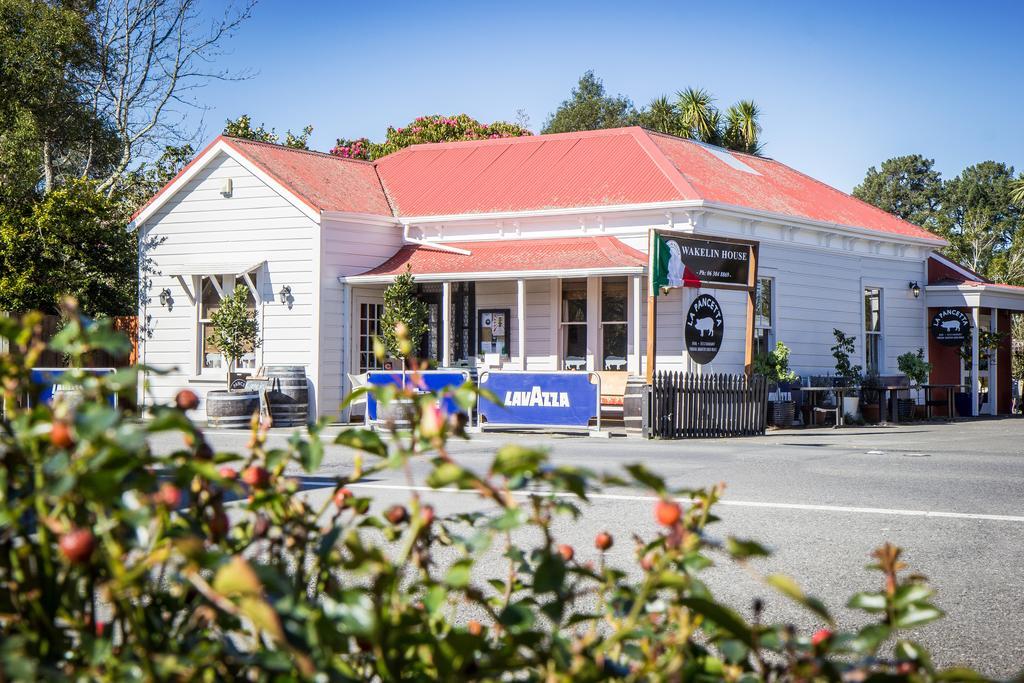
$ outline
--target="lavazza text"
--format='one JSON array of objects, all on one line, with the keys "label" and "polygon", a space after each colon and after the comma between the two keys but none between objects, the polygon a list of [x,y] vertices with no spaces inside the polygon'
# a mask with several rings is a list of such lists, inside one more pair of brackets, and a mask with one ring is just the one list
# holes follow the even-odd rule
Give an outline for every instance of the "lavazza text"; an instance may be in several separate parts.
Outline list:
[{"label": "lavazza text", "polygon": [[503,404],[507,407],[513,406],[526,407],[540,406],[545,407],[571,407],[569,400],[569,394],[565,392],[542,391],[541,387],[535,385],[531,391],[506,391]]}]

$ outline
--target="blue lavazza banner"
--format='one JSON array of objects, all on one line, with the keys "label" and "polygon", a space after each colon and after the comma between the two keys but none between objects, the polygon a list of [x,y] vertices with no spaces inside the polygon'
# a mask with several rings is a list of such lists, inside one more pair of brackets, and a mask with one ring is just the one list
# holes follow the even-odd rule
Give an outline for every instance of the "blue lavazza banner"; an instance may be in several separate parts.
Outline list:
[{"label": "blue lavazza banner", "polygon": [[481,424],[512,426],[546,426],[587,427],[591,418],[597,417],[599,386],[590,380],[590,373],[582,372],[534,373],[520,372],[489,372],[481,378],[481,387],[494,393],[505,405],[498,405],[484,398],[480,399],[478,409]]},{"label": "blue lavazza banner", "polygon": [[[431,391],[440,392],[448,387],[457,388],[466,382],[469,373],[462,371],[439,370],[435,371],[406,372],[404,376],[404,386],[414,386],[421,391]],[[397,371],[369,372],[367,380],[368,384],[378,386],[390,385],[403,386],[403,372]],[[372,421],[377,419],[377,402],[372,394],[367,394],[367,418]],[[458,407],[453,398],[447,398],[442,401],[442,409],[445,414],[458,413]]]},{"label": "blue lavazza banner", "polygon": [[[30,377],[31,382],[42,387],[38,398],[41,403],[48,403],[52,401],[55,393],[62,385],[62,378],[69,368],[33,368]],[[98,375],[111,374],[116,371],[112,368],[86,368],[82,370],[87,374]],[[110,399],[112,404],[116,406],[117,402],[115,396]]]}]

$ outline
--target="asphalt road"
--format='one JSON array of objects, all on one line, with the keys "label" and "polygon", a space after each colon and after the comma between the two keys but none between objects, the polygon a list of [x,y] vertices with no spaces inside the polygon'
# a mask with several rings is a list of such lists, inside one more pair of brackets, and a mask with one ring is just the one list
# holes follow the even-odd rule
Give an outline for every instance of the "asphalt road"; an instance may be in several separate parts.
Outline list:
[{"label": "asphalt road", "polygon": [[[946,424],[913,424],[895,427],[779,431],[762,438],[649,442],[631,438],[596,439],[569,435],[486,433],[451,448],[464,465],[485,470],[495,449],[504,443],[512,442],[549,447],[553,461],[613,472],[626,463],[641,461],[676,486],[703,486],[725,481],[728,488],[718,512],[724,521],[712,528],[716,534],[754,538],[773,548],[773,556],[757,564],[759,571],[788,573],[809,593],[822,598],[846,627],[860,623],[864,617],[843,607],[850,593],[879,588],[879,574],[865,569],[871,550],[887,540],[903,547],[910,568],[927,576],[938,592],[935,602],[948,616],[914,633],[915,638],[930,648],[938,665],[966,664],[992,676],[1007,677],[1024,671],[1024,469],[1024,419],[1008,419]],[[625,488],[607,490],[593,500],[580,522],[559,524],[558,539],[575,545],[580,561],[596,555],[592,542],[597,531],[608,530],[619,539],[609,559],[625,567],[631,560],[630,534],[652,535],[656,530],[644,492]],[[772,593],[736,567],[725,564],[710,569],[706,578],[718,597],[745,612],[754,596],[766,598],[768,619],[789,621],[804,629],[816,628],[813,617]],[[381,475],[361,486],[360,495],[372,495],[379,510],[411,495],[404,472]],[[352,453],[332,445],[317,477],[309,477],[307,495],[318,497],[331,495],[330,477],[350,471]],[[444,492],[425,494],[442,515],[478,506],[472,494]],[[246,434],[211,431],[210,438],[218,449],[242,449]],[[164,438],[154,443],[157,449],[177,448],[179,442]],[[413,477],[421,484],[427,468],[416,466]],[[493,570],[500,571],[496,555]]]}]

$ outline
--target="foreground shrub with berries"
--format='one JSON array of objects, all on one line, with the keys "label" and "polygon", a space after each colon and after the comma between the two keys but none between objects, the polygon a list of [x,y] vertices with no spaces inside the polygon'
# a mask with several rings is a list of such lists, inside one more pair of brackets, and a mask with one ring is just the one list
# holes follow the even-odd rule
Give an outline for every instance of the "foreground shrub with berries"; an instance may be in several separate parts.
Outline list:
[{"label": "foreground shrub with berries", "polygon": [[[752,595],[753,621],[713,597],[700,574],[715,561],[743,563],[767,553],[761,545],[746,539],[714,540],[707,532],[723,489],[675,490],[640,465],[627,466],[621,478],[552,464],[544,453],[515,446],[500,448],[486,473],[464,467],[446,451],[447,438],[463,436],[464,419],[436,419],[437,396],[375,387],[377,401],[405,400],[414,429],[388,436],[359,429],[342,432],[335,441],[355,451],[355,467],[315,506],[295,473],[316,473],[325,452],[318,425],[292,436],[282,449],[267,446],[267,425],[254,423],[248,453],[216,453],[183,411],[197,402],[187,391],[142,421],[111,406],[110,396],[135,390],[137,368],[100,378],[72,371],[84,401],[20,407],[21,398],[36,391],[29,383],[29,370],[44,347],[38,316],[20,320],[0,319],[0,335],[10,340],[11,352],[0,357],[4,412],[0,435],[0,680],[466,680],[594,681],[599,680],[978,680],[973,671],[935,671],[925,650],[908,638],[906,631],[941,617],[922,578],[905,575],[899,549],[886,544],[875,553],[880,589],[855,594],[848,604],[877,618],[869,626],[843,631],[823,604],[780,575],[763,577],[765,587],[801,604],[827,627],[808,633],[763,621],[761,602]],[[593,539],[602,561],[590,566],[551,531],[556,518],[578,516],[594,488],[623,483],[649,490],[660,500],[650,510],[659,532],[642,541],[612,528]],[[446,518],[414,494],[405,504],[386,507],[360,495],[359,480],[385,468],[407,469],[412,458],[428,459],[432,466],[426,485],[470,490],[480,496],[482,511]],[[94,349],[117,351],[125,342],[101,322],[86,328],[74,317],[50,346],[76,360]],[[478,559],[495,547],[502,549],[508,570],[499,577],[482,575]],[[157,455],[147,445],[152,434],[179,433],[182,446],[169,455]],[[604,552],[632,544],[635,567],[613,566]],[[467,384],[448,393],[463,408],[473,404],[478,390]],[[513,540],[529,530],[534,546],[518,547]]]}]

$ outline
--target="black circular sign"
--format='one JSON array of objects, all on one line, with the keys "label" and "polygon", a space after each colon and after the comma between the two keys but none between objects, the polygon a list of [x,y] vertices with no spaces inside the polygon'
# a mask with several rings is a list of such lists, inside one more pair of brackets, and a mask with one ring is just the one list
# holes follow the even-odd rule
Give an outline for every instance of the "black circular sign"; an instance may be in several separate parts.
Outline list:
[{"label": "black circular sign", "polygon": [[967,340],[971,332],[971,321],[963,311],[955,308],[945,308],[940,310],[933,316],[930,326],[931,332],[936,341],[943,345],[953,347],[961,347]]},{"label": "black circular sign", "polygon": [[702,365],[711,362],[720,350],[724,334],[724,327],[722,310],[717,300],[709,294],[701,294],[694,300],[689,309],[684,326],[684,336],[686,349],[690,357],[697,363]]}]

